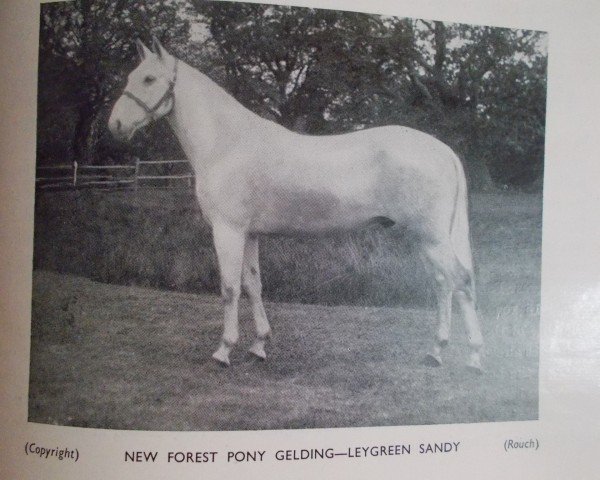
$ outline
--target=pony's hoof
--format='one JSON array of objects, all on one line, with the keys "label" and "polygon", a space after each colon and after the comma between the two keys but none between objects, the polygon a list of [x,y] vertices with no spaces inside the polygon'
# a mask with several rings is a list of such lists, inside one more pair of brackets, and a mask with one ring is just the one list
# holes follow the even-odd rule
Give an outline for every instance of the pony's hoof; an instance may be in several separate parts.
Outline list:
[{"label": "pony's hoof", "polygon": [[428,366],[434,367],[438,367],[442,365],[442,360],[440,355],[433,353],[428,353],[425,357],[423,361],[424,364]]},{"label": "pony's hoof", "polygon": [[476,374],[483,374],[484,372],[481,362],[479,358],[471,358],[467,361],[466,366],[467,370]]},{"label": "pony's hoof", "polygon": [[485,373],[481,364],[474,364],[470,362],[466,364],[466,369],[471,372],[475,374],[480,375]]},{"label": "pony's hoof", "polygon": [[262,345],[261,343],[263,342],[256,342],[250,347],[249,352],[252,354],[262,360],[266,360],[267,355],[266,354],[263,343]]},{"label": "pony's hoof", "polygon": [[485,372],[484,371],[481,362],[481,354],[479,349],[473,349],[470,354],[468,359],[466,363],[466,367],[468,370],[477,374],[481,374]]},{"label": "pony's hoof", "polygon": [[212,358],[218,362],[223,366],[228,367],[230,366],[230,362],[228,353],[222,351],[221,347],[214,354],[213,352]]}]

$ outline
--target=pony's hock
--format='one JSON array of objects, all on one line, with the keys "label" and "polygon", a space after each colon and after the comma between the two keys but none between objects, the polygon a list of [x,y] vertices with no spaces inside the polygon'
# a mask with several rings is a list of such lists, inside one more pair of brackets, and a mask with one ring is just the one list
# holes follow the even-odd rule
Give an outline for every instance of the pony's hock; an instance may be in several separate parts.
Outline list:
[{"label": "pony's hock", "polygon": [[266,358],[265,341],[270,329],[262,301],[257,236],[264,233],[309,234],[317,235],[378,224],[401,230],[415,251],[426,258],[434,273],[438,328],[428,363],[438,365],[442,362],[442,347],[449,341],[452,301],[455,297],[466,326],[470,347],[467,365],[481,371],[480,349],[483,341],[474,305],[475,294],[467,208],[467,192],[464,172],[460,161],[448,146],[426,134],[406,127],[390,126],[331,136],[310,136],[297,134],[248,110],[206,76],[169,54],[155,38],[152,51],[138,41],[141,64],[129,75],[124,93],[115,104],[108,124],[115,137],[128,139],[150,122],[165,117],[179,140],[196,174],[196,195],[204,216],[211,225],[221,275],[224,315],[223,339],[213,357],[223,364],[229,365],[229,354],[238,339],[238,300],[242,289],[249,296],[258,338],[249,350],[260,358]]}]

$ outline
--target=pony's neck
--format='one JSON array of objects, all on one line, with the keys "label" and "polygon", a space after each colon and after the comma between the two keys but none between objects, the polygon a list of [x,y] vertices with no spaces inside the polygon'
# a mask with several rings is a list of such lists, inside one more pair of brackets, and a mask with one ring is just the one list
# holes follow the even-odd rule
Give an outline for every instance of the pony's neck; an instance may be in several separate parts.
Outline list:
[{"label": "pony's neck", "polygon": [[[237,102],[234,98],[205,75],[180,60],[178,79],[174,88],[175,102],[172,112],[168,115],[168,120],[184,151],[195,168],[210,164],[218,158],[229,146],[233,146],[234,139],[241,137],[240,124],[251,117],[255,117],[260,122],[260,118]],[[245,121],[246,129],[255,122]]]}]

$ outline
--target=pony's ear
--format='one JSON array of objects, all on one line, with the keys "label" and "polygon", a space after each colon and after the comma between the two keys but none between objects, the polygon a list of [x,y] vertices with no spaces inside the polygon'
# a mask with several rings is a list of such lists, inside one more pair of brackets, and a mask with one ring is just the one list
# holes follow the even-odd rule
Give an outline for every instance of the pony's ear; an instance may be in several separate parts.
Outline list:
[{"label": "pony's ear", "polygon": [[164,48],[156,36],[152,35],[152,47],[160,60],[164,59],[168,54],[168,53]]},{"label": "pony's ear", "polygon": [[142,61],[150,54],[152,53],[143,43],[140,39],[136,39],[136,41],[135,41],[139,57]]}]

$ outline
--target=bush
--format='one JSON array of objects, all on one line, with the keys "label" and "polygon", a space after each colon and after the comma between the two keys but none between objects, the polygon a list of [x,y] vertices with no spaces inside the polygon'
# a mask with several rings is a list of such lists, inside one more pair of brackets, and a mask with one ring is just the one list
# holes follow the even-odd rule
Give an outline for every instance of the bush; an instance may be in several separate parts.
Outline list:
[{"label": "bush", "polygon": [[[117,192],[83,190],[63,192],[40,192],[36,199],[34,268],[52,270],[84,276],[101,282],[154,287],[191,292],[219,292],[218,268],[209,226],[202,220],[200,210],[191,192],[149,190]],[[420,262],[410,256],[400,237],[382,228],[326,238],[301,238],[267,237],[261,239],[261,266],[265,297],[270,300],[305,303],[374,305],[408,303],[424,304],[428,297],[427,280]]]}]

